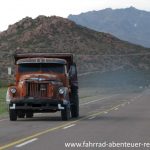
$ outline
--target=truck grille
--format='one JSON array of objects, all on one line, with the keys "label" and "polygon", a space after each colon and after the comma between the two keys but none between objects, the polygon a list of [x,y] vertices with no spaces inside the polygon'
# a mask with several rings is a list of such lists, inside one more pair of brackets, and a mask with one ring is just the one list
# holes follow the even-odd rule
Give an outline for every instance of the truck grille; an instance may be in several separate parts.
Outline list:
[{"label": "truck grille", "polygon": [[48,83],[39,83],[31,82],[27,82],[26,85],[26,96],[31,97],[48,97]]}]

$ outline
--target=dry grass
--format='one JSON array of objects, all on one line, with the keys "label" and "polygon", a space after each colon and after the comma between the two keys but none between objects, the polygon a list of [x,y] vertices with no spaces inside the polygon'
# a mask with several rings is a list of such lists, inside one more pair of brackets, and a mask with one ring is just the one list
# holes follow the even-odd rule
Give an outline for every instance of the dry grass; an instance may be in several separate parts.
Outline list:
[{"label": "dry grass", "polygon": [[7,107],[5,99],[6,95],[7,88],[0,87],[0,115],[3,114],[5,114],[7,111]]}]

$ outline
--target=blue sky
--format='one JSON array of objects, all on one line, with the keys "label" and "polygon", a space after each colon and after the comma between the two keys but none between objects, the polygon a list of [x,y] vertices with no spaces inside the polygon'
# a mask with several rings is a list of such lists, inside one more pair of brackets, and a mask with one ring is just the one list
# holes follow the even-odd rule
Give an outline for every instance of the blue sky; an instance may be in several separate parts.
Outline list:
[{"label": "blue sky", "polygon": [[137,8],[140,9],[150,11],[150,0],[1,0],[0,3],[0,31],[6,30],[8,26],[9,25],[14,23],[18,21],[27,16],[34,18],[38,16],[39,15],[44,15],[48,16],[55,15],[63,17],[67,17],[70,14],[80,14],[78,13],[94,10],[100,10],[106,8],[114,8],[112,9],[119,8],[124,8],[132,6]]}]

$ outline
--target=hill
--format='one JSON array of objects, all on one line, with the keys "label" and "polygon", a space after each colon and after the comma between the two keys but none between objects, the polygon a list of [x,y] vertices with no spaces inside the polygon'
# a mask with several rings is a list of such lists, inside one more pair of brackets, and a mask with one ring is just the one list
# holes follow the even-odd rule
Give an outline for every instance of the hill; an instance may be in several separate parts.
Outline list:
[{"label": "hill", "polygon": [[142,45],[146,47],[150,47],[150,29],[149,31],[150,23],[150,12],[146,11],[139,10],[133,7],[129,7],[131,8],[119,9],[114,9],[108,8],[103,10],[97,11],[91,11],[79,14],[80,15],[69,15],[69,19],[74,21],[78,24],[82,25],[95,30],[97,31],[104,32],[112,34],[120,39],[131,42],[137,44]]},{"label": "hill", "polygon": [[101,70],[99,71],[116,70],[121,68],[137,70],[135,69],[149,70],[150,68],[149,49],[136,45],[131,44],[127,42],[122,41],[115,37],[109,34],[94,31],[85,27],[78,25],[73,22],[63,18],[54,16],[50,17],[40,16],[34,19],[27,17],[12,25],[5,31],[0,33],[0,75],[1,81],[6,80],[14,76],[9,77],[7,74],[7,68],[11,66],[14,68],[12,56],[15,52],[23,53],[34,52],[70,52],[74,54],[78,67],[80,73]]}]

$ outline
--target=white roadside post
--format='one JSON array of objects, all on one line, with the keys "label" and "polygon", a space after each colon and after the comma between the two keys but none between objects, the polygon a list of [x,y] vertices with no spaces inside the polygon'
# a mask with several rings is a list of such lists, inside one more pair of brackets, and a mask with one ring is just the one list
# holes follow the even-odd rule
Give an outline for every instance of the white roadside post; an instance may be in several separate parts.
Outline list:
[{"label": "white roadside post", "polygon": [[11,75],[12,73],[12,68],[10,67],[8,67],[8,75]]},{"label": "white roadside post", "polygon": [[8,84],[10,84],[11,78],[10,80],[12,73],[12,68],[10,67],[8,67]]}]

